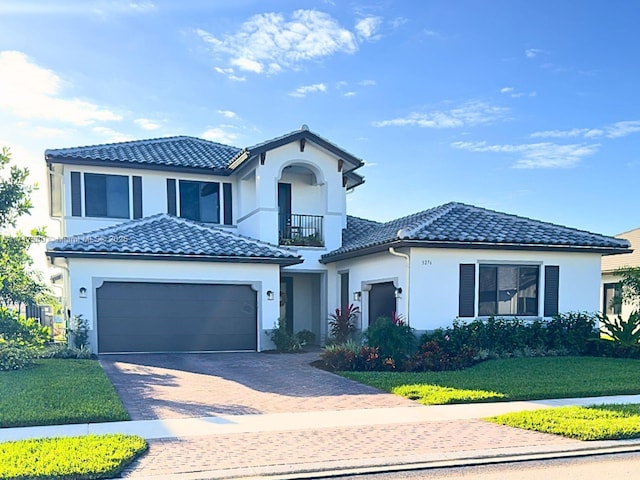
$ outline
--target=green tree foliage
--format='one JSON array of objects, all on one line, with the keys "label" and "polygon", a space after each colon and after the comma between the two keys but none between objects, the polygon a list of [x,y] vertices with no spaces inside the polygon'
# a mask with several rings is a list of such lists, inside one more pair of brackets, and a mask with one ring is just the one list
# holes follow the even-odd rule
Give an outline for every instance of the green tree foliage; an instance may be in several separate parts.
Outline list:
[{"label": "green tree foliage", "polygon": [[640,267],[624,267],[617,270],[615,273],[621,277],[620,283],[622,288],[622,294],[621,301],[628,303],[634,306],[636,309],[640,307]]},{"label": "green tree foliage", "polygon": [[44,239],[45,233],[43,229],[33,229],[30,237],[14,231],[17,219],[22,215],[29,214],[32,207],[30,196],[35,187],[25,183],[30,172],[25,168],[19,168],[14,165],[9,166],[11,156],[8,148],[1,148],[0,153],[0,305],[6,305],[14,303],[23,304],[35,303],[49,293],[40,275],[32,269],[33,262],[28,251],[33,240]]}]

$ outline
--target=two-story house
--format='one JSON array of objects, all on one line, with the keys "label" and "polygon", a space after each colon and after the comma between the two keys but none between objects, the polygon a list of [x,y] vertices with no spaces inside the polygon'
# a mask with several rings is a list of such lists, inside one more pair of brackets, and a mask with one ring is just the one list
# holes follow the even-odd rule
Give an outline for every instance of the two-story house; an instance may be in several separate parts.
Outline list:
[{"label": "two-story house", "polygon": [[453,202],[384,224],[346,215],[346,193],[365,182],[357,172],[363,161],[303,126],[301,130],[243,149],[191,137],[172,137],[47,151],[51,216],[61,219],[61,238],[46,245],[50,263],[63,271],[60,280],[68,313],[88,320],[91,348],[98,353],[129,352],[259,350],[273,348],[268,334],[280,317],[291,331],[311,330],[321,343],[327,336],[327,314],[337,308],[354,302],[361,307],[360,327],[364,328],[380,316],[401,313],[418,332],[448,325],[456,316],[468,318],[496,315],[547,317],[568,310],[598,310],[601,255],[629,252],[627,241]]}]

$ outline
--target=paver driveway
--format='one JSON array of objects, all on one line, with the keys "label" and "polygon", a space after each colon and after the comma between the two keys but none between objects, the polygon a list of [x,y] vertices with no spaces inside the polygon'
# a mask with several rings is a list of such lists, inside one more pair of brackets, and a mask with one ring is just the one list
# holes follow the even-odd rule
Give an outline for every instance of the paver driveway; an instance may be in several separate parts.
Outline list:
[{"label": "paver driveway", "polygon": [[234,415],[409,406],[419,406],[413,402],[375,389],[312,367],[308,364],[318,358],[318,352],[295,354],[233,353],[193,354],[138,354],[101,356],[100,361],[119,394],[132,419],[139,420],[226,415]]}]

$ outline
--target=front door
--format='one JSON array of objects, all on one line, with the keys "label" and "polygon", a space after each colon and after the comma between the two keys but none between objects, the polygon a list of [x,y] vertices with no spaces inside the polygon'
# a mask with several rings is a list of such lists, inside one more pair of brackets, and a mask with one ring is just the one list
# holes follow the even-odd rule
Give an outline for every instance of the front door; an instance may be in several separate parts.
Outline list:
[{"label": "front door", "polygon": [[280,320],[286,322],[286,331],[292,335],[294,330],[293,321],[294,323],[293,314],[293,278],[289,277],[282,277],[280,285]]},{"label": "front door", "polygon": [[278,183],[278,199],[279,221],[279,236],[280,240],[291,238],[291,205],[292,201],[291,196],[291,184],[285,183]]},{"label": "front door", "polygon": [[372,284],[369,293],[369,307],[368,324],[371,325],[380,317],[392,318],[392,313],[396,311],[396,306],[395,287],[393,282],[380,283]]}]

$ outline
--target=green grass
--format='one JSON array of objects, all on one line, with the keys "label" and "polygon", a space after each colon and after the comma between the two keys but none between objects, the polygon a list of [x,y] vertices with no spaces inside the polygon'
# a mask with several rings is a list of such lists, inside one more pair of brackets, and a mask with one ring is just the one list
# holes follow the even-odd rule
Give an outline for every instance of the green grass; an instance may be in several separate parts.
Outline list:
[{"label": "green grass", "polygon": [[26,426],[127,420],[129,417],[112,385],[96,360],[39,359],[32,367],[23,370],[0,372],[0,427]]},{"label": "green grass", "polygon": [[506,414],[486,419],[492,422],[513,427],[560,435],[581,440],[612,440],[636,438],[640,437],[640,405],[636,404],[622,405],[613,404],[587,407],[563,407]]},{"label": "green grass", "polygon": [[[525,400],[597,396],[640,393],[640,360],[590,357],[537,357],[533,358],[518,358],[487,361],[461,371],[412,373],[402,372],[340,372],[341,375],[386,391],[405,396],[427,405],[437,404]],[[443,392],[442,387],[450,389]]]},{"label": "green grass", "polygon": [[147,450],[147,443],[141,437],[126,435],[105,435],[101,436],[90,436],[29,440],[0,443],[0,479],[21,479],[72,479],[76,480],[115,477],[128,463]]}]

